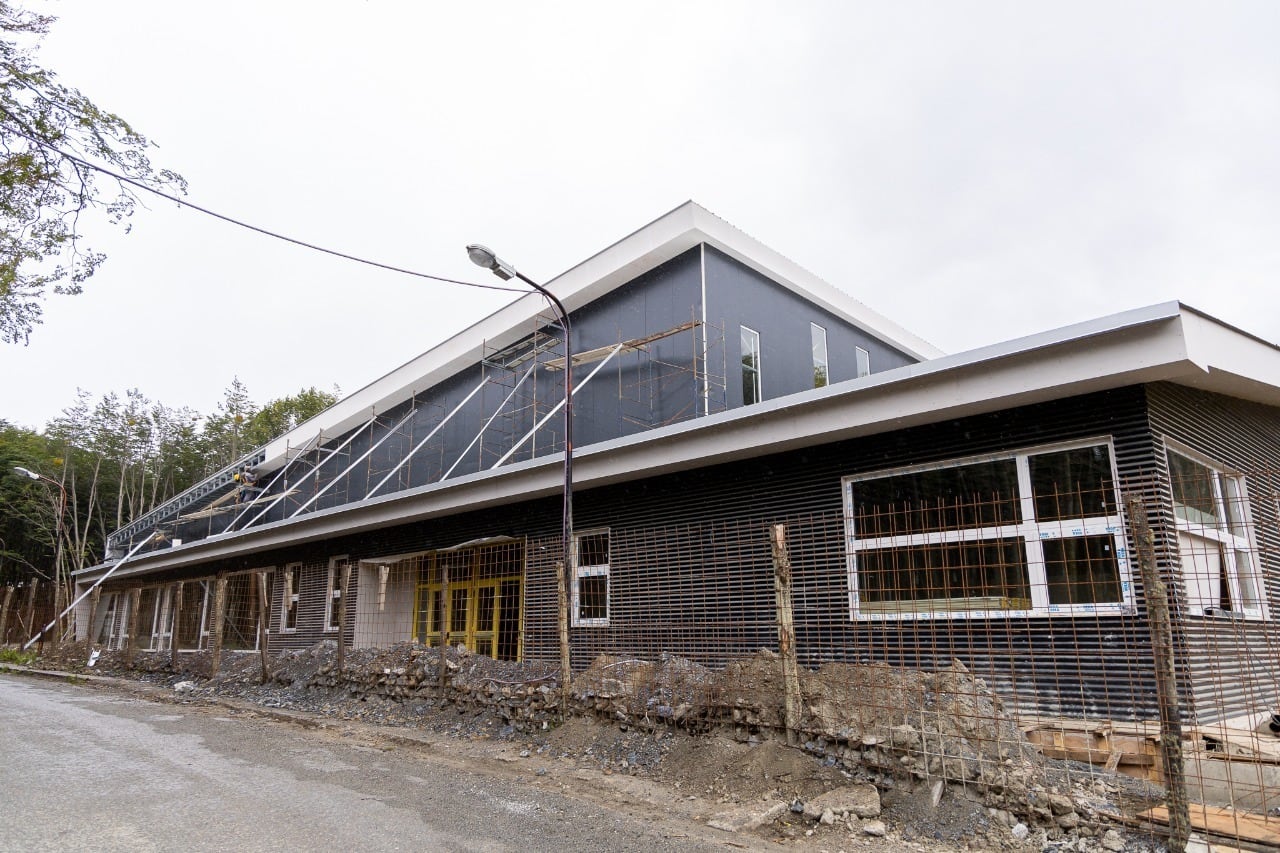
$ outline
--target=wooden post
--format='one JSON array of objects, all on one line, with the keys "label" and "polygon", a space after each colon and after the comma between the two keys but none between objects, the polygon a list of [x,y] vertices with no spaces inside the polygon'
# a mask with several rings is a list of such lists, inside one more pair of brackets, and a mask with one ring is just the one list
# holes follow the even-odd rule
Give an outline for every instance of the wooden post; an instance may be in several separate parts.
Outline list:
[{"label": "wooden post", "polygon": [[560,646],[560,668],[561,710],[562,720],[567,719],[569,698],[571,687],[571,657],[569,627],[569,607],[566,563],[562,560],[557,562],[558,622]]},{"label": "wooden post", "polygon": [[211,649],[209,671],[209,677],[215,677],[219,670],[223,643],[227,590],[227,579],[225,575],[220,573],[215,578],[214,596],[211,632]]},{"label": "wooden post", "polygon": [[438,672],[440,701],[444,703],[447,680],[447,651],[449,643],[449,623],[450,619],[449,560],[447,556],[443,559],[439,559],[441,574],[440,605],[441,623],[439,627],[439,663]]},{"label": "wooden post", "polygon": [[35,635],[35,613],[36,599],[39,586],[39,580],[33,577],[30,583],[27,607],[27,613],[25,621],[26,640],[30,640]]},{"label": "wooden post", "polygon": [[126,643],[124,649],[124,660],[127,665],[132,665],[137,648],[137,634],[140,616],[141,587],[136,587],[129,591]]},{"label": "wooden post", "polygon": [[1137,495],[1127,495],[1125,501],[1137,554],[1139,571],[1145,595],[1152,646],[1161,728],[1160,742],[1170,828],[1168,848],[1172,853],[1184,853],[1190,832],[1189,812],[1183,753],[1180,708],[1174,663],[1174,649],[1167,588],[1159,574],[1154,548],[1154,535],[1149,525],[1146,506]]},{"label": "wooden post", "polygon": [[795,641],[792,595],[792,568],[786,541],[786,527],[782,524],[774,524],[771,529],[771,545],[774,573],[778,639],[784,686],[784,721],[788,742],[794,745],[797,741],[802,701]]},{"label": "wooden post", "polygon": [[85,637],[86,636],[87,648],[91,649],[97,638],[93,634],[93,628],[100,603],[101,591],[101,586],[93,588],[89,598],[89,605],[88,618]]},{"label": "wooden post", "polygon": [[259,600],[258,617],[258,641],[261,659],[262,673],[262,683],[267,683],[270,679],[269,656],[269,612],[267,572],[261,570],[257,575],[258,596]]},{"label": "wooden post", "polygon": [[174,585],[172,600],[171,651],[171,669],[175,671],[179,670],[180,621],[183,602],[183,583],[179,582]]},{"label": "wooden post", "polygon": [[337,619],[338,630],[336,663],[338,672],[342,674],[345,664],[345,643],[347,604],[351,567],[350,561],[343,563],[340,584],[340,594],[337,604],[338,608]]},{"label": "wooden post", "polygon": [[60,562],[55,559],[54,570],[52,609],[50,626],[42,635],[42,643],[47,643],[54,652],[58,650],[62,634],[64,630],[64,623],[61,617],[62,605],[62,593],[63,587],[60,575]]},{"label": "wooden post", "polygon": [[4,645],[7,639],[7,633],[9,618],[11,604],[15,594],[15,588],[12,586],[6,586],[3,603],[0,607],[0,646]]}]

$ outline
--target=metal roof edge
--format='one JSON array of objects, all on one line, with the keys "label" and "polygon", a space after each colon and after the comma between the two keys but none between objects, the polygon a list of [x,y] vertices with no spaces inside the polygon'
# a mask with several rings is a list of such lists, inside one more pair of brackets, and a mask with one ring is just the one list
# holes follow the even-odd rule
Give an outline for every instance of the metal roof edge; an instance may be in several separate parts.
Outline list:
[{"label": "metal roof edge", "polygon": [[[1214,376],[1189,356],[1183,308],[1179,303],[1163,303],[845,382],[581,448],[574,454],[579,486],[585,488],[698,467],[935,421],[1114,387],[1164,380],[1211,384]],[[562,455],[552,455],[334,508],[224,536],[201,540],[139,558],[140,567],[123,575],[248,553],[553,494],[562,486]]]}]

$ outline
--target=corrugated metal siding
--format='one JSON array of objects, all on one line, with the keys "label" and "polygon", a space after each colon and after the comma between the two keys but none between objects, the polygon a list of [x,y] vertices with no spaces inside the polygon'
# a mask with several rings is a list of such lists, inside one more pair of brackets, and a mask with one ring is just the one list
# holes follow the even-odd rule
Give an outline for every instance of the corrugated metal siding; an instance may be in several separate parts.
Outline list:
[{"label": "corrugated metal siding", "polygon": [[[1155,714],[1150,641],[1142,614],[1087,617],[960,619],[886,623],[850,623],[840,480],[849,474],[1093,436],[1112,435],[1122,482],[1148,466],[1152,447],[1142,388],[1132,388],[955,421],[597,490],[578,500],[578,527],[610,527],[616,544],[613,572],[613,617],[610,628],[576,632],[575,650],[584,662],[598,652],[650,655],[666,651],[712,662],[761,647],[776,647],[771,558],[765,531],[770,522],[787,521],[793,546],[796,628],[801,659],[810,666],[829,660],[857,660],[926,667],[945,666],[955,659],[990,681],[1024,712],[1086,714],[1120,719],[1149,718]],[[554,650],[532,643],[532,654],[552,657]]]},{"label": "corrugated metal siding", "polygon": [[[1280,414],[1271,408],[1163,382],[1149,387],[1151,421],[1157,438],[1166,436],[1245,475],[1255,538],[1263,574],[1266,593],[1274,618],[1280,593],[1280,518],[1277,513],[1277,488],[1280,484]],[[1273,710],[1280,701],[1280,632],[1274,619],[1264,622],[1188,614],[1173,530],[1172,494],[1166,486],[1159,491],[1158,504],[1165,529],[1157,541],[1159,565],[1168,576],[1182,628],[1176,638],[1180,653],[1179,670],[1187,685],[1188,719],[1203,723],[1260,710]],[[1162,451],[1154,455],[1161,477],[1167,477],[1167,465]]]}]

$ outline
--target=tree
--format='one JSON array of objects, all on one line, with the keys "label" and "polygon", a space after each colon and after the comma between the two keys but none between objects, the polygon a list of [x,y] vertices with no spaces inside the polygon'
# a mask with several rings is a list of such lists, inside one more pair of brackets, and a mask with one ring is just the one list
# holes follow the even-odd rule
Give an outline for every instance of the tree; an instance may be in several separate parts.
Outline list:
[{"label": "tree", "polygon": [[[190,408],[170,408],[131,388],[122,395],[108,393],[95,401],[87,391],[79,390],[74,401],[40,433],[0,420],[0,587],[31,577],[52,580],[55,554],[62,553],[65,570],[76,571],[100,559],[107,535],[173,497],[256,447],[266,443],[335,403],[338,395],[311,387],[256,408],[244,383],[235,377],[213,415],[205,418]],[[13,472],[16,465],[38,472],[59,484],[36,483]],[[62,506],[60,488],[66,488],[67,504]]]},{"label": "tree", "polygon": [[90,164],[99,165],[147,187],[185,192],[186,182],[178,173],[153,167],[146,153],[153,145],[119,116],[98,107],[77,90],[59,83],[54,73],[37,65],[33,51],[55,18],[24,11],[7,0],[0,0],[0,227],[0,341],[26,344],[35,325],[42,323],[42,302],[50,289],[57,294],[78,294],[106,256],[83,244],[80,231],[82,214],[101,213],[111,224],[127,223],[137,204],[134,186],[114,178],[103,178]]},{"label": "tree", "polygon": [[0,496],[0,585],[8,585],[32,576],[45,580],[52,579],[51,568],[55,542],[53,536],[55,518],[46,492],[27,478],[14,473],[14,466],[20,466],[35,470],[45,470],[52,458],[48,441],[37,432],[0,420]]},{"label": "tree", "polygon": [[217,411],[205,420],[202,435],[207,474],[238,460],[244,452],[250,449],[245,440],[245,431],[248,423],[255,415],[257,410],[249,396],[247,386],[234,376],[232,383],[225,391],[224,399],[218,403]]},{"label": "tree", "polygon": [[254,446],[264,445],[336,403],[338,390],[335,386],[334,393],[318,390],[315,386],[301,390],[296,394],[270,401],[249,419],[245,434],[248,444]]}]

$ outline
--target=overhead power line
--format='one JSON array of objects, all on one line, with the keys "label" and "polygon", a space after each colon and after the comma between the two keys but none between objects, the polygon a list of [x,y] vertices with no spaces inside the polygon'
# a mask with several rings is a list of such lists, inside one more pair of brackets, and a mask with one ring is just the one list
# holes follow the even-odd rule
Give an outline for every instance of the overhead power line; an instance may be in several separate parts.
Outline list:
[{"label": "overhead power line", "polygon": [[273,231],[218,212],[157,189],[137,180],[65,151],[10,126],[10,132],[67,160],[164,199],[242,228],[305,248],[358,263],[402,274],[444,283],[481,289],[525,294],[533,292],[523,288],[514,288],[459,280],[421,272],[361,257],[315,244]]}]

